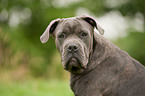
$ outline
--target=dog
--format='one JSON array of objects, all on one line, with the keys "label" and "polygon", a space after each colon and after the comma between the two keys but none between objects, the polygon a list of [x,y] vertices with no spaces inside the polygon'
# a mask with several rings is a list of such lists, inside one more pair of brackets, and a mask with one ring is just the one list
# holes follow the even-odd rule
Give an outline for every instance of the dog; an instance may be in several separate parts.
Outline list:
[{"label": "dog", "polygon": [[[81,16],[79,17],[75,17],[58,19],[54,20],[50,23],[45,31],[40,38],[40,39],[42,43],[46,43],[48,41],[50,33],[53,37],[54,37],[56,46],[61,56],[61,60],[62,62],[63,68],[71,73],[71,77],[70,84],[71,88],[74,93],[75,96],[145,96],[145,67],[140,63],[136,60],[134,59],[125,52],[109,41],[102,36],[104,33],[104,29],[101,27],[99,25],[92,17],[86,16]],[[95,27],[99,32],[99,33],[93,31]]]}]

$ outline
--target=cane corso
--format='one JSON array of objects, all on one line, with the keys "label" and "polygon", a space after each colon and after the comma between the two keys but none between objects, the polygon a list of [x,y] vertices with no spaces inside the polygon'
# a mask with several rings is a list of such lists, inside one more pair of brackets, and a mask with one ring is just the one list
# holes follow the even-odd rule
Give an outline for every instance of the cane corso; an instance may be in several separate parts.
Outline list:
[{"label": "cane corso", "polygon": [[[65,70],[69,71],[71,74],[70,86],[75,95],[76,96],[145,96],[145,67],[140,63],[136,60],[131,57],[125,52],[103,37],[104,30],[98,25],[94,19],[88,16],[79,16],[81,17],[77,17],[58,19],[54,20],[50,23],[45,31],[40,38],[40,39],[42,43],[46,43],[48,41],[50,33],[53,37],[54,37],[56,46],[61,56],[62,64]],[[94,32],[94,28],[98,29],[99,34],[96,32]]]}]

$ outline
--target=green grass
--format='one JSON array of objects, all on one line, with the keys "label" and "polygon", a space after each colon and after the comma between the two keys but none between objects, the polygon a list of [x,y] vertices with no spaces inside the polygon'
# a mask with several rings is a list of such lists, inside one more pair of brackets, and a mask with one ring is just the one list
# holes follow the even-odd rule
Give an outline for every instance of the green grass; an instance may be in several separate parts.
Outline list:
[{"label": "green grass", "polygon": [[49,81],[43,80],[35,81],[37,80],[31,80],[31,81],[17,82],[5,83],[7,82],[0,82],[0,96],[74,96],[69,86],[69,82],[54,80]]}]

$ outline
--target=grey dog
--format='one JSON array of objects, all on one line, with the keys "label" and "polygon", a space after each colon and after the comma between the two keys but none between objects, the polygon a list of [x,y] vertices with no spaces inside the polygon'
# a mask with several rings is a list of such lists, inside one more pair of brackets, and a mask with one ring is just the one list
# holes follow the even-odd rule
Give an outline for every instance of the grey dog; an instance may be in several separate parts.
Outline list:
[{"label": "grey dog", "polygon": [[[81,17],[77,17],[58,19],[54,20],[50,23],[45,31],[40,38],[42,43],[46,43],[47,42],[49,38],[49,34],[50,34],[54,37],[56,46],[61,56],[62,64],[65,70],[69,71],[71,74],[70,86],[75,95],[76,96],[145,96],[145,67],[140,63],[136,60],[131,57],[125,52],[103,37],[104,30],[98,25],[94,19],[88,16],[79,16]],[[98,30],[100,34],[94,32],[94,27]]]}]

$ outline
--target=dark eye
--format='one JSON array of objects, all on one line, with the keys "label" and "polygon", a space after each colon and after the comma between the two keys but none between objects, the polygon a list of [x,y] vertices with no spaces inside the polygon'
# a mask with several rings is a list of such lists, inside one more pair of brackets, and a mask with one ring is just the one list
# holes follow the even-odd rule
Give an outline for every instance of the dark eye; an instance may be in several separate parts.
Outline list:
[{"label": "dark eye", "polygon": [[86,37],[88,34],[84,32],[82,33],[81,34],[82,37]]},{"label": "dark eye", "polygon": [[63,33],[59,35],[58,38],[61,38],[59,39],[65,38],[65,34]]}]

